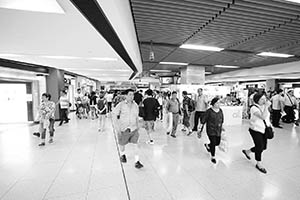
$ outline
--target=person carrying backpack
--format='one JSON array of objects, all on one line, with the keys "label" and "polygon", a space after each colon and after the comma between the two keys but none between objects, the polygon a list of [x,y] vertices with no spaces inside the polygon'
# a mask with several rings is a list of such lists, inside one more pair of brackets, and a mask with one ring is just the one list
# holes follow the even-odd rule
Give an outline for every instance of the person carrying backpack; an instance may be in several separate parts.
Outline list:
[{"label": "person carrying backpack", "polygon": [[188,95],[187,91],[183,91],[182,93],[183,99],[182,103],[183,107],[182,109],[183,113],[183,121],[184,129],[183,127],[182,131],[188,131],[188,134],[186,135],[190,135],[192,132],[192,131],[190,127],[190,121],[191,111],[192,113],[195,109],[195,105],[193,101]]}]

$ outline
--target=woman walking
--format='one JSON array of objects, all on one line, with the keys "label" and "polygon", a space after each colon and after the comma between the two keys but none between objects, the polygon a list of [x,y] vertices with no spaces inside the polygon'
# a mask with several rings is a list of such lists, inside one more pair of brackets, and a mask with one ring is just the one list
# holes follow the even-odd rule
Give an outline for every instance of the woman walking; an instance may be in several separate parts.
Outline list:
[{"label": "woman walking", "polygon": [[216,97],[212,99],[211,104],[212,107],[207,110],[205,114],[205,116],[202,122],[203,126],[206,122],[206,129],[210,144],[204,144],[205,147],[208,152],[210,152],[211,156],[211,162],[215,164],[216,164],[215,153],[216,145],[217,147],[220,143],[221,139],[221,133],[223,129],[224,131],[223,126],[224,118],[222,110],[220,107],[219,99],[220,98]]},{"label": "woman walking", "polygon": [[265,135],[265,130],[266,126],[271,126],[270,119],[270,113],[268,109],[270,103],[268,103],[265,95],[258,93],[254,95],[253,99],[254,103],[250,110],[251,117],[250,120],[250,126],[249,131],[254,143],[254,147],[248,150],[242,150],[242,152],[246,157],[249,161],[251,159],[250,154],[251,153],[255,153],[255,159],[257,162],[256,167],[259,171],[263,173],[267,173],[266,169],[265,169],[261,163],[262,157],[262,153],[267,147],[267,139]]}]

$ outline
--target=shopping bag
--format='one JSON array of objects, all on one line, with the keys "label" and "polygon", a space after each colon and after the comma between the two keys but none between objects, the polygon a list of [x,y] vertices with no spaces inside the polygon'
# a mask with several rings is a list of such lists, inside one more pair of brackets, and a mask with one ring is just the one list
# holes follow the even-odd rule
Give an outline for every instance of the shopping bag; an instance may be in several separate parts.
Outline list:
[{"label": "shopping bag", "polygon": [[228,152],[228,139],[224,131],[221,133],[221,139],[219,147],[220,150],[224,152]]}]

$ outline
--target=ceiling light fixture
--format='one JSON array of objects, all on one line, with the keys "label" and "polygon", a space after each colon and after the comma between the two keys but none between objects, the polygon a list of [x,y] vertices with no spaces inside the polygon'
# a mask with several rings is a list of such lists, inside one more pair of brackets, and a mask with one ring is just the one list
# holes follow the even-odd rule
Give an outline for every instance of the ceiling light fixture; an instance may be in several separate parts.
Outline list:
[{"label": "ceiling light fixture", "polygon": [[219,65],[215,65],[215,67],[222,68],[239,68],[239,66],[233,66]]},{"label": "ceiling light fixture", "polygon": [[25,55],[15,54],[11,54],[5,53],[1,54],[0,52],[0,57],[22,57]]},{"label": "ceiling light fixture", "polygon": [[1,0],[0,5],[1,8],[11,9],[27,11],[39,12],[50,13],[64,14],[64,10],[62,8],[58,3],[56,0]]},{"label": "ceiling light fixture", "polygon": [[180,46],[180,48],[189,49],[197,50],[210,51],[216,51],[218,52],[224,50],[224,48],[215,47],[211,46],[198,45],[188,44],[184,44]]},{"label": "ceiling light fixture", "polygon": [[212,72],[205,72],[205,74],[208,74],[206,75],[211,74],[212,74]]},{"label": "ceiling light fixture", "polygon": [[88,59],[100,61],[118,61],[118,59],[116,58],[102,57],[104,58],[98,57],[94,57],[90,58],[86,58]]},{"label": "ceiling light fixture", "polygon": [[59,59],[80,59],[80,57],[70,56],[40,56],[44,58]]},{"label": "ceiling light fixture", "polygon": [[159,62],[159,64],[172,65],[188,65],[188,63],[172,62]]},{"label": "ceiling light fixture", "polygon": [[272,57],[276,57],[285,58],[292,57],[295,55],[286,54],[278,53],[266,52],[262,52],[258,54],[257,55],[261,56]]},{"label": "ceiling light fixture", "polygon": [[287,1],[296,3],[300,3],[300,0],[284,0]]},{"label": "ceiling light fixture", "polygon": [[164,73],[173,72],[170,70],[149,70],[152,72],[159,72],[163,73],[166,72]]}]

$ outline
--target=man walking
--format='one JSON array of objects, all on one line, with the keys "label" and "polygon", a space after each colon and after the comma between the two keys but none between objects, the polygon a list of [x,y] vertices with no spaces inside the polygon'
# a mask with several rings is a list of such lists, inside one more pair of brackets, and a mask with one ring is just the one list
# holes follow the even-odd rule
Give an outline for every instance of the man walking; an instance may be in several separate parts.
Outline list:
[{"label": "man walking", "polygon": [[182,105],[183,111],[183,124],[184,126],[183,131],[188,131],[187,135],[189,135],[193,132],[192,131],[190,128],[190,121],[191,111],[193,110],[192,106],[193,104],[192,99],[188,97],[188,95],[187,91],[183,91],[182,93],[183,99],[183,103],[182,101],[183,107]]},{"label": "man walking", "polygon": [[[177,96],[177,92],[175,91],[173,91],[171,97],[171,98],[167,103],[166,107],[167,111],[172,113],[173,117],[173,123],[171,135],[174,138],[176,138],[176,132],[179,120],[179,118],[181,114],[180,108],[180,104],[178,99]],[[171,133],[167,132],[167,136],[168,135]]]},{"label": "man walking", "polygon": [[127,159],[125,153],[125,147],[128,143],[132,143],[135,147],[135,168],[139,169],[143,167],[139,160],[139,156],[138,154],[139,150],[138,145],[139,134],[138,129],[138,118],[139,120],[138,113],[139,112],[138,105],[133,101],[134,95],[134,91],[130,89],[129,89],[125,92],[126,98],[126,99],[118,104],[115,108],[112,113],[115,128],[117,132],[118,136],[118,141],[121,153],[121,155],[120,159],[122,163],[126,163]]},{"label": "man walking", "polygon": [[196,132],[198,131],[199,118],[201,122],[204,120],[206,110],[207,110],[208,105],[208,101],[207,97],[203,94],[203,92],[202,88],[199,88],[197,92],[198,92],[198,96],[196,98],[196,110],[194,120],[194,124],[193,131]]},{"label": "man walking", "polygon": [[281,89],[277,90],[277,92],[278,93],[271,98],[272,105],[272,125],[277,128],[282,128],[279,124],[279,123],[281,116],[281,112],[283,112],[283,99],[282,94],[283,96],[283,91],[284,90]]}]

